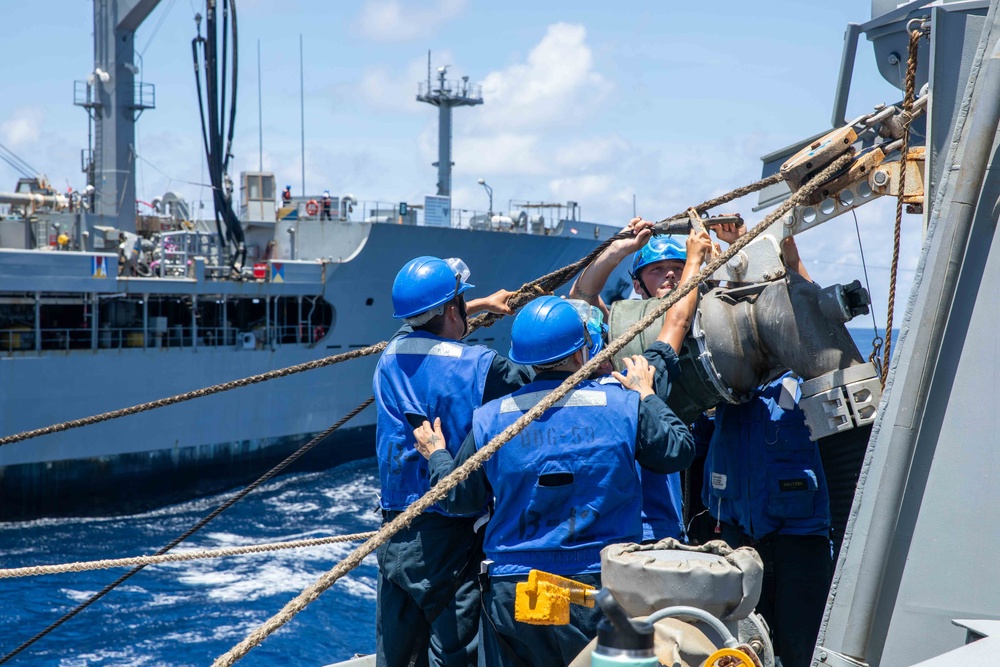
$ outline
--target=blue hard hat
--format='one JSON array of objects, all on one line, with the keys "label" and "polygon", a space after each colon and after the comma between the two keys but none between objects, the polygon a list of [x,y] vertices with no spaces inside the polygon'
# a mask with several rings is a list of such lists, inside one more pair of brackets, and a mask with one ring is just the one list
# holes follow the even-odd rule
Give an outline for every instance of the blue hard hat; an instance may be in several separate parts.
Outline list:
[{"label": "blue hard hat", "polygon": [[641,250],[635,253],[630,274],[634,280],[642,268],[653,263],[665,260],[675,260],[686,261],[686,246],[674,236],[666,235],[659,236],[653,236]]},{"label": "blue hard hat", "polygon": [[399,319],[409,318],[445,304],[475,285],[465,282],[469,276],[469,270],[462,261],[457,259],[444,260],[433,256],[421,256],[407,262],[396,275],[392,289],[393,317]]},{"label": "blue hard hat", "polygon": [[591,342],[591,335],[577,308],[570,302],[555,296],[543,296],[532,301],[519,312],[514,321],[511,331],[511,347],[509,357],[513,362],[527,365],[542,365],[565,358]]}]

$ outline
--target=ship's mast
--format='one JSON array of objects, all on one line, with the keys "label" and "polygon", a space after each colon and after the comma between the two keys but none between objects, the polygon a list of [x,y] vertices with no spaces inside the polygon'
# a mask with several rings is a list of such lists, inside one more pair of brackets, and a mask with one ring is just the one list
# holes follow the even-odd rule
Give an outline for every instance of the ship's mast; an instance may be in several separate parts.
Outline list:
[{"label": "ship's mast", "polygon": [[94,0],[94,69],[85,81],[75,82],[74,103],[87,109],[93,124],[93,138],[92,155],[84,155],[83,168],[88,174],[88,184],[94,187],[92,213],[116,219],[114,226],[123,231],[135,232],[135,122],[142,110],[155,107],[155,91],[152,84],[136,82],[137,67],[133,64],[135,31],[156,7],[160,0]]},{"label": "ship's mast", "polygon": [[438,161],[434,164],[438,169],[437,195],[442,196],[451,196],[451,169],[453,165],[451,158],[452,122],[452,108],[462,106],[473,106],[483,104],[480,86],[470,86],[466,75],[460,83],[446,80],[447,66],[438,67],[437,86],[432,88],[430,66],[430,55],[428,52],[428,75],[426,85],[421,81],[416,100],[437,106],[439,110],[439,132]]}]

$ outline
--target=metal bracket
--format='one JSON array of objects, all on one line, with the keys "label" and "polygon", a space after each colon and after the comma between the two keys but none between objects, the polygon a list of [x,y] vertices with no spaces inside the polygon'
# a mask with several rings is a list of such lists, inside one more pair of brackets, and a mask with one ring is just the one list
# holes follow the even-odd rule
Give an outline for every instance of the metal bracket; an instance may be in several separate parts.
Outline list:
[{"label": "metal bracket", "polygon": [[868,363],[833,372],[808,380],[802,384],[802,396],[799,405],[805,416],[806,424],[810,431],[810,439],[814,441],[827,436],[872,423],[876,417],[878,404],[881,397],[881,383],[873,364]]},{"label": "metal bracket", "polygon": [[779,246],[779,240],[765,233],[752,241],[729,260],[726,265],[713,273],[710,279],[747,283],[769,282],[783,277],[786,272]]},{"label": "metal bracket", "polygon": [[718,298],[727,303],[733,305],[744,300],[753,303],[758,295],[768,286],[764,283],[757,283],[749,285],[729,288],[721,288],[718,294]]},{"label": "metal bracket", "polygon": [[[922,213],[924,200],[924,179],[925,147],[916,147],[908,150],[907,155],[903,201],[907,206],[907,211],[911,213]],[[899,196],[899,162],[892,162],[881,165],[870,174],[869,181],[873,192],[877,195]]]},{"label": "metal bracket", "polygon": [[812,667],[869,667],[866,662],[856,660],[852,658],[820,646],[816,650],[813,657]]}]

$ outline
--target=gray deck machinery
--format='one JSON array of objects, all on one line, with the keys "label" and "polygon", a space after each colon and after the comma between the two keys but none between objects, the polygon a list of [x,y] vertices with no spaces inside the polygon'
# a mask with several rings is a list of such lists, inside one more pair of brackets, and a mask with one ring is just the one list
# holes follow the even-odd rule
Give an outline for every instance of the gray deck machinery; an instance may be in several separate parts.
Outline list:
[{"label": "gray deck machinery", "polygon": [[[995,564],[1000,538],[994,522],[1000,499],[997,410],[991,405],[1000,372],[999,310],[994,287],[1000,282],[998,223],[1000,219],[1000,0],[911,1],[873,0],[871,21],[848,26],[832,124],[836,129],[764,157],[764,177],[781,169],[785,182],[761,192],[761,207],[778,202],[847,149],[856,151],[852,164],[742,250],[701,289],[698,312],[681,357],[683,376],[670,399],[673,409],[688,421],[713,404],[744,401],[753,388],[789,369],[803,378],[801,407],[822,455],[830,489],[836,541],[843,540],[813,663],[814,667],[931,667],[995,663],[1000,644],[1000,586]],[[785,269],[780,241],[883,196],[901,196],[909,214],[923,214],[921,255],[883,392],[874,366],[863,359],[843,325],[867,309],[867,295],[858,284],[820,288]],[[920,32],[910,139],[901,180],[901,105],[881,106],[853,121],[844,120],[859,37],[864,33],[872,43],[881,75],[902,91],[911,32]],[[632,614],[686,602],[682,599],[653,599],[671,586],[679,592],[699,587],[694,579],[682,585],[654,575],[684,555],[667,544],[664,557],[647,550],[629,555],[617,545],[604,550],[602,580]],[[615,303],[609,322],[612,338],[654,306],[649,301]],[[621,353],[640,353],[656,335],[655,324]],[[721,620],[746,603],[733,587],[730,606],[713,612]],[[759,662],[767,663],[768,645],[757,643]],[[743,584],[753,583],[752,567],[743,571]],[[735,567],[733,554],[714,554]],[[753,642],[741,629],[736,640]]]},{"label": "gray deck machinery", "polygon": [[[812,141],[780,165],[786,195],[848,151],[858,151],[852,164],[817,190],[811,199],[792,209],[739,252],[703,285],[695,318],[680,357],[681,376],[672,389],[669,404],[683,421],[691,423],[704,411],[720,403],[740,403],[749,399],[754,389],[790,370],[803,379],[801,405],[813,440],[818,441],[830,490],[835,542],[839,548],[881,393],[881,380],[874,364],[865,360],[844,325],[856,316],[869,313],[869,295],[859,282],[822,288],[785,267],[781,241],[885,195],[897,194],[899,162],[886,159],[901,147],[901,108],[886,105]],[[645,301],[620,301],[613,304],[609,320],[610,338],[617,337],[659,302],[653,299]],[[626,346],[616,358],[641,353],[655,339],[661,325],[657,322]],[[908,198],[919,204],[923,197],[919,178],[903,179]],[[922,149],[911,150],[907,171],[917,173],[922,163]],[[920,98],[913,113],[921,113],[927,98]]]}]

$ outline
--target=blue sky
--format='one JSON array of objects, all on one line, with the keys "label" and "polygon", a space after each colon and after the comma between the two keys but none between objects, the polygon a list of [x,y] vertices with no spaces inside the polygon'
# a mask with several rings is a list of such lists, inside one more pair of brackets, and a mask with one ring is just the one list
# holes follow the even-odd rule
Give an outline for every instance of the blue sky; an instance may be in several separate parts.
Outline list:
[{"label": "blue sky", "polygon": [[[495,189],[494,209],[505,210],[509,199],[580,202],[585,219],[622,225],[631,216],[633,193],[641,216],[658,218],[759,177],[761,155],[828,128],[845,24],[869,19],[868,0],[676,2],[417,0],[238,0],[241,45],[240,86],[234,174],[258,168],[257,41],[262,45],[263,167],[300,192],[299,34],[305,43],[306,190],[353,194],[360,199],[417,202],[435,190],[436,110],[414,100],[418,80],[426,78],[426,50],[432,49],[434,66],[451,65],[450,74],[484,84],[485,105],[455,112],[453,191],[457,207],[486,209],[487,197],[475,179],[482,177]],[[14,4],[8,0],[4,10],[8,29],[0,45],[7,94],[0,99],[0,140],[61,187],[83,187],[79,153],[87,141],[85,111],[72,106],[72,84],[92,71],[92,2],[79,0]],[[190,51],[198,0],[162,0],[135,38],[142,79],[156,85],[157,108],[145,112],[137,125],[138,198],[148,201],[169,188],[196,202],[205,191],[192,183],[205,182]],[[862,277],[853,219],[847,216],[804,234],[799,242],[813,276],[825,284]],[[858,211],[878,316],[884,317],[892,220],[892,203],[878,202]],[[870,45],[862,40],[848,117],[902,97],[876,74]],[[906,217],[901,278],[906,294],[919,248],[920,218]],[[12,187],[18,175],[1,165],[0,188]],[[730,208],[758,221],[748,200]]]}]

